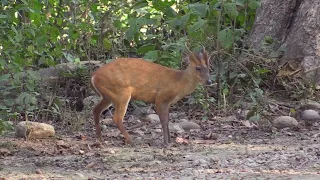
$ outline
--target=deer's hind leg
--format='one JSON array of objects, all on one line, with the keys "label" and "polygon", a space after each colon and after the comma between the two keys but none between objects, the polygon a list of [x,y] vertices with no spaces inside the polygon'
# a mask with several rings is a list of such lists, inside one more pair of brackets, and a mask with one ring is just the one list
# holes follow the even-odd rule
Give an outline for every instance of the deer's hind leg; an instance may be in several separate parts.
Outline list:
[{"label": "deer's hind leg", "polygon": [[100,120],[100,116],[103,111],[110,107],[112,103],[110,99],[106,97],[102,97],[104,98],[94,107],[93,112],[95,126],[96,132],[96,136],[100,139],[98,140],[102,141],[101,129]]},{"label": "deer's hind leg", "polygon": [[128,105],[131,99],[131,93],[129,92],[121,92],[120,95],[119,95],[113,100],[115,109],[113,120],[124,137],[126,142],[130,144],[133,144],[132,139],[125,128],[123,124],[123,119],[126,113]]}]

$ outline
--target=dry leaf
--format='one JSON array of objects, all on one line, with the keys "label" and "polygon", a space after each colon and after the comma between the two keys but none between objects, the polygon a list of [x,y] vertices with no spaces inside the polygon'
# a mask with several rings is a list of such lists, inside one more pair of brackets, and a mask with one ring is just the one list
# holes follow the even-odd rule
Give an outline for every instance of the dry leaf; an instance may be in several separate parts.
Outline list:
[{"label": "dry leaf", "polygon": [[96,153],[91,152],[87,152],[85,155],[85,156],[90,157],[94,155]]},{"label": "dry leaf", "polygon": [[92,168],[98,163],[94,162],[89,163],[86,167],[87,168]]},{"label": "dry leaf", "polygon": [[0,148],[0,158],[2,156],[6,156],[11,154],[11,153],[8,149],[4,148]]},{"label": "dry leaf", "polygon": [[249,120],[244,120],[246,121],[241,121],[242,124],[246,127],[251,128],[256,127],[256,125],[252,123],[251,124]]},{"label": "dry leaf", "polygon": [[115,154],[115,151],[111,149],[105,149],[104,152],[111,154]]},{"label": "dry leaf", "polygon": [[111,131],[106,134],[107,137],[117,137],[122,133],[120,131],[116,129],[116,130]]},{"label": "dry leaf", "polygon": [[189,141],[186,139],[180,137],[176,137],[176,143],[183,144],[189,144]]},{"label": "dry leaf", "polygon": [[99,148],[102,147],[102,143],[100,141],[96,141],[98,142],[95,142],[90,145],[87,146]]},{"label": "dry leaf", "polygon": [[218,135],[215,133],[210,133],[212,132],[209,133],[203,137],[205,138],[203,139],[210,140],[208,139],[217,140],[218,139]]},{"label": "dry leaf", "polygon": [[286,62],[281,68],[280,66],[280,69],[277,75],[277,77],[284,77],[289,76],[289,77],[293,76],[298,73],[302,70],[300,65],[293,63]]},{"label": "dry leaf", "polygon": [[88,139],[87,138],[85,135],[79,134],[81,135],[77,135],[76,138],[84,141]]},{"label": "dry leaf", "polygon": [[217,142],[214,140],[193,140],[192,143],[199,144],[214,144]]},{"label": "dry leaf", "polygon": [[37,169],[35,170],[36,174],[43,174],[41,170],[39,169]]},{"label": "dry leaf", "polygon": [[56,142],[56,144],[58,148],[58,149],[63,148],[68,148],[71,146],[62,140],[60,140]]}]

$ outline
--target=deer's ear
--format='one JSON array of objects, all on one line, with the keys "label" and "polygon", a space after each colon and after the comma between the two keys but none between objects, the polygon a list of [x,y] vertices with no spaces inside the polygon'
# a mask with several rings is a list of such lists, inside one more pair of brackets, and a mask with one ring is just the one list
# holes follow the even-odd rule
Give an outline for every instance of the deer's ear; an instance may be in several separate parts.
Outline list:
[{"label": "deer's ear", "polygon": [[182,55],[182,63],[184,63],[189,64],[190,62],[189,58],[189,54],[187,52],[183,52]]},{"label": "deer's ear", "polygon": [[196,53],[190,53],[188,57],[191,64],[192,64],[196,65],[200,63],[200,55]]},{"label": "deer's ear", "polygon": [[209,65],[209,60],[208,55],[204,47],[203,48],[199,54],[201,60],[205,61],[206,65]]},{"label": "deer's ear", "polygon": [[208,54],[205,50],[204,48],[202,54],[203,54],[203,58],[202,59],[207,63],[205,64],[209,65],[209,59]]}]

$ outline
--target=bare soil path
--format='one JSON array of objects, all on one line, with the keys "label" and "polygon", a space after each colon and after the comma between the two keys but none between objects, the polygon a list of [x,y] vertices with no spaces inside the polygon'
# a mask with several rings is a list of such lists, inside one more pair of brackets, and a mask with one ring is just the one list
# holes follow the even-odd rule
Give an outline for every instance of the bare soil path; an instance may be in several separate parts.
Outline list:
[{"label": "bare soil path", "polygon": [[[296,131],[286,130],[274,132],[268,132],[240,127],[233,129],[226,125],[227,130],[219,130],[213,126],[206,131],[186,133],[183,137],[172,136],[173,142],[170,147],[165,149],[158,146],[162,140],[162,133],[152,134],[146,125],[147,129],[142,136],[140,130],[131,133],[137,143],[134,147],[123,145],[122,136],[110,137],[105,137],[106,142],[101,146],[96,145],[93,130],[85,130],[80,134],[67,134],[55,139],[45,140],[26,140],[14,138],[12,134],[0,139],[0,177],[7,180],[26,179],[127,179],[247,179],[288,179],[297,180],[306,179],[315,180],[320,179],[320,131],[318,126],[312,130]],[[213,133],[216,137],[205,141],[202,134]]]}]

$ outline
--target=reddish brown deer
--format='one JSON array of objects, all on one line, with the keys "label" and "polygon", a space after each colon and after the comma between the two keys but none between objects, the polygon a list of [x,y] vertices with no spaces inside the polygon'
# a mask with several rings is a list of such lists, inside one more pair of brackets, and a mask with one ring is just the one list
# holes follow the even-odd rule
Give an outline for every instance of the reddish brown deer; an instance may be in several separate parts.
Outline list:
[{"label": "reddish brown deer", "polygon": [[188,55],[189,63],[188,67],[184,70],[179,70],[173,69],[138,58],[119,58],[103,66],[93,73],[91,80],[91,84],[96,93],[102,97],[102,100],[93,108],[93,113],[97,137],[102,141],[101,134],[100,117],[101,113],[113,104],[115,110],[113,120],[123,135],[127,143],[132,143],[132,139],[126,130],[123,124],[123,119],[127,110],[127,107],[130,100],[139,100],[155,104],[155,109],[160,118],[163,132],[164,141],[164,145],[170,144],[170,137],[168,125],[169,121],[169,107],[185,96],[193,92],[197,85],[201,83],[205,85],[211,85],[212,83],[209,72],[209,60],[207,52],[203,49],[201,53],[190,52]]}]

